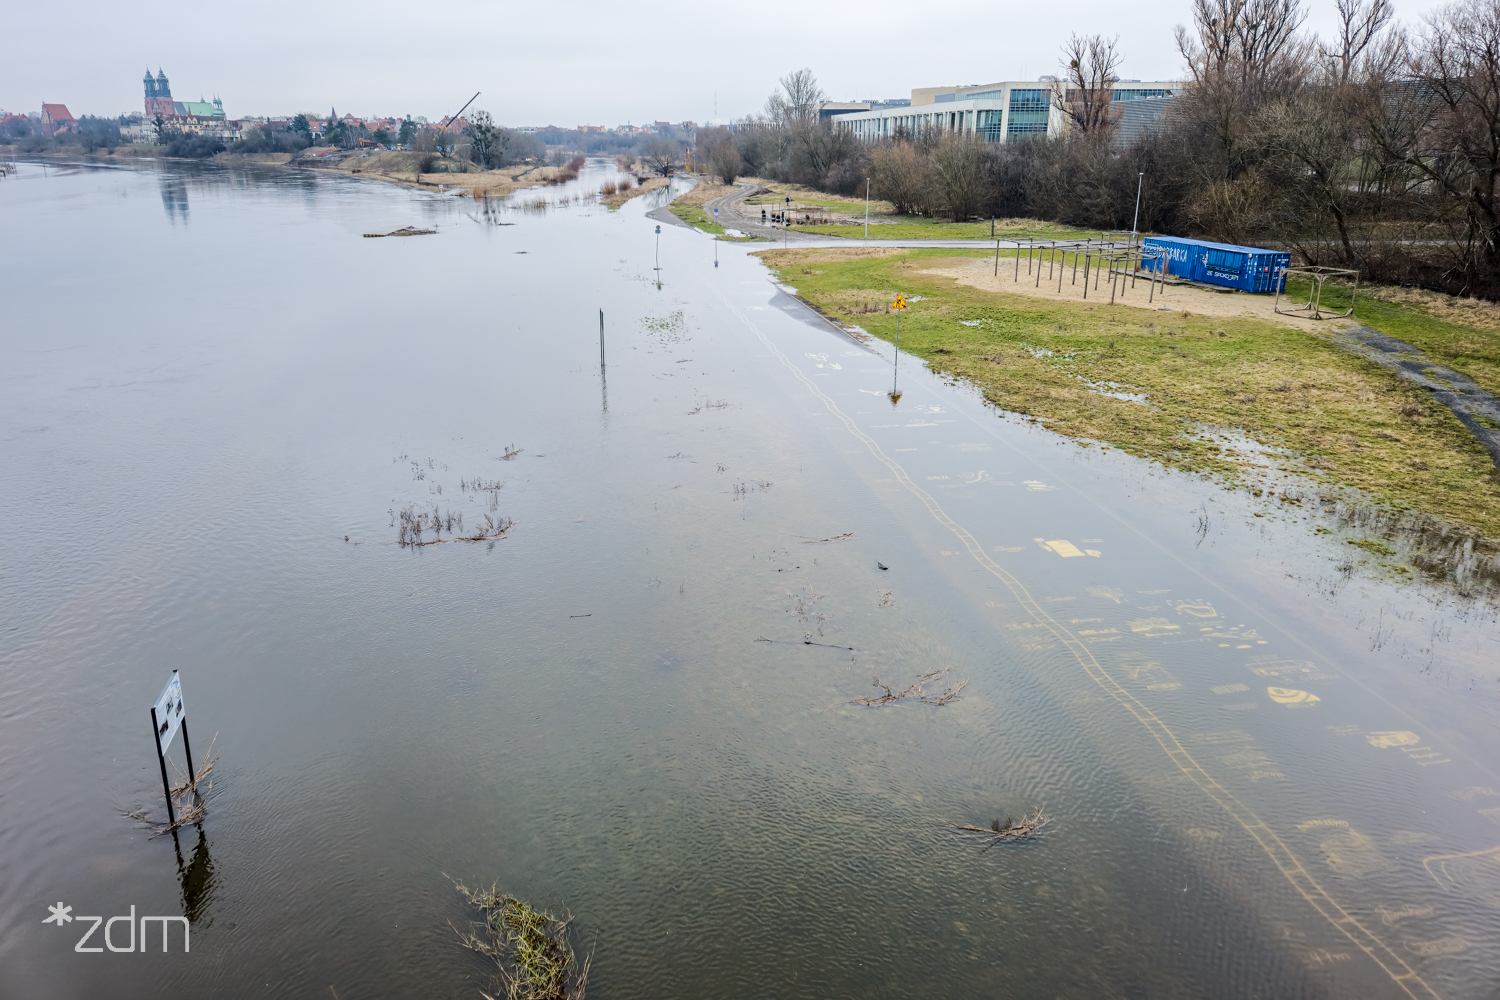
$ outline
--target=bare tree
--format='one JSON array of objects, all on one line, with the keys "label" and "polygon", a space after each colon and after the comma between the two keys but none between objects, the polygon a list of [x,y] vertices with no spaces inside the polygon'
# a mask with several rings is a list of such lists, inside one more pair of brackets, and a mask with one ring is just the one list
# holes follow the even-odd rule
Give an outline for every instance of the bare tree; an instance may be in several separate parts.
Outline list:
[{"label": "bare tree", "polygon": [[780,90],[772,94],[767,100],[766,117],[785,129],[817,119],[818,107],[826,98],[811,69],[804,68],[780,78]]},{"label": "bare tree", "polygon": [[667,176],[680,153],[679,147],[676,143],[664,138],[656,138],[646,144],[641,154],[644,163],[654,172],[661,176]]},{"label": "bare tree", "polygon": [[933,187],[927,153],[909,140],[899,139],[881,143],[872,154],[871,167],[874,195],[892,204],[898,215],[926,214],[931,208]]},{"label": "bare tree", "polygon": [[1176,43],[1198,85],[1238,80],[1241,86],[1256,87],[1272,76],[1285,60],[1300,56],[1305,45],[1297,34],[1306,16],[1301,7],[1301,0],[1193,0],[1194,33],[1179,25],[1175,31]]},{"label": "bare tree", "polygon": [[1322,55],[1330,64],[1334,81],[1341,85],[1347,85],[1353,80],[1361,60],[1371,48],[1390,23],[1394,13],[1391,0],[1335,0],[1340,22],[1339,34],[1333,46],[1321,46]]},{"label": "bare tree", "polygon": [[743,161],[737,149],[732,141],[725,140],[713,146],[709,153],[709,163],[711,172],[715,175],[726,185],[733,184],[743,167]]},{"label": "bare tree", "polygon": [[1470,294],[1481,287],[1490,295],[1500,294],[1500,0],[1462,0],[1429,17],[1427,27],[1417,44],[1410,68],[1430,109],[1403,160],[1461,209],[1462,226],[1455,234],[1457,246],[1465,251],[1462,266]]},{"label": "bare tree", "polygon": [[944,210],[953,222],[965,222],[974,215],[983,198],[986,175],[982,141],[968,133],[943,132],[932,152],[932,172]]},{"label": "bare tree", "polygon": [[1063,47],[1062,63],[1067,81],[1066,92],[1054,94],[1056,106],[1065,114],[1079,132],[1087,137],[1101,136],[1109,132],[1114,120],[1112,104],[1114,87],[1121,58],[1116,48],[1118,37],[1107,39],[1100,35],[1081,36],[1074,33]]}]

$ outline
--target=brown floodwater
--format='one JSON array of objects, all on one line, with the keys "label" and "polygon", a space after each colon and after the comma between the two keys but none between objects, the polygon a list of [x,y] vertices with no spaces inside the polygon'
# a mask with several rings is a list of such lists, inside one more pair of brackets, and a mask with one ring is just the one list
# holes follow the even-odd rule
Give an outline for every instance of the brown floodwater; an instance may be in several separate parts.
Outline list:
[{"label": "brown floodwater", "polygon": [[[8,280],[0,336],[0,996],[475,997],[487,971],[453,931],[471,916],[449,880],[498,885],[538,906],[572,913],[595,997],[1494,997],[1500,982],[1500,633],[1492,606],[1383,568],[1310,511],[1228,492],[1007,416],[903,357],[893,406],[891,350],[833,329],[776,286],[748,247],[723,244],[643,217],[660,194],[608,213],[586,196],[614,171],[592,162],[576,184],[487,203],[307,171],[29,164],[0,184],[0,263]],[[218,755],[202,825],[152,838],[164,812],[148,711],[172,670],[180,671],[194,751]],[[89,922],[44,923],[55,904],[78,916],[187,916],[192,948],[76,951]],[[515,521],[498,541],[401,547],[399,516],[436,510],[474,530],[486,515]],[[997,845],[958,830],[1041,808],[1053,819],[1038,841]],[[938,671],[928,690],[967,684],[949,704],[854,702]],[[407,223],[437,228],[430,237],[363,239]]]}]

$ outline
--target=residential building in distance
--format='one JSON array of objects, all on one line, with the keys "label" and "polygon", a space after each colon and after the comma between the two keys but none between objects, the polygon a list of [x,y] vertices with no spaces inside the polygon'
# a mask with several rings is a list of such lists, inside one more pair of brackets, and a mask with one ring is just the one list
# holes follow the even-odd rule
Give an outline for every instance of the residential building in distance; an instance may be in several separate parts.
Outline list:
[{"label": "residential building in distance", "polygon": [[72,130],[76,125],[76,120],[64,104],[56,103],[42,103],[41,128],[44,134],[51,135]]},{"label": "residential building in distance", "polygon": [[[865,110],[830,114],[830,120],[850,129],[860,139],[871,140],[935,130],[966,132],[990,142],[1006,142],[1034,135],[1059,135],[1065,127],[1066,117],[1060,105],[1071,101],[1075,95],[1065,82],[1050,76],[1033,81],[1004,81],[980,85],[914,88],[909,104],[893,106],[890,102]],[[1183,89],[1180,81],[1116,81],[1112,95],[1119,140],[1127,141],[1153,128],[1171,99]]]}]

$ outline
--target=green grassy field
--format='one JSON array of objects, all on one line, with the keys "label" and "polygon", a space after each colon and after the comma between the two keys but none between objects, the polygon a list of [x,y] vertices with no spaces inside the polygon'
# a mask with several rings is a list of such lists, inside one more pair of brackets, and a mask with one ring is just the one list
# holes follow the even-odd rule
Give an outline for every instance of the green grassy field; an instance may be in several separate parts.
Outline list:
[{"label": "green grassy field", "polygon": [[[1041,420],[1053,431],[1258,490],[1265,463],[1309,478],[1315,483],[1356,488],[1393,509],[1418,511],[1489,536],[1500,536],[1500,476],[1486,451],[1452,415],[1415,386],[1337,347],[1317,334],[1259,319],[1167,314],[1134,306],[1061,302],[983,290],[921,272],[925,260],[988,255],[981,251],[942,249],[883,252],[839,250],[766,250],[759,255],[806,300],[828,315],[888,341],[895,335],[895,316],[884,308],[897,292],[921,296],[903,317],[901,347],[924,358],[934,370],[974,383],[998,407]],[[1437,320],[1415,305],[1372,301],[1355,316],[1430,351],[1434,360],[1492,378],[1500,333]],[[1234,447],[1223,432],[1254,442],[1249,449]],[[1105,394],[1140,394],[1144,403]]]}]

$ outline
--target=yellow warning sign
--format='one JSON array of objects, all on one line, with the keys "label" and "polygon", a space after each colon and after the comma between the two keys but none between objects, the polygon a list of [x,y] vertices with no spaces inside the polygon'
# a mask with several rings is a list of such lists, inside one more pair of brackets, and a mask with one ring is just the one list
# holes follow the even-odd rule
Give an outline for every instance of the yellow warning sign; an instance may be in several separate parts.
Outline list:
[{"label": "yellow warning sign", "polygon": [[1269,686],[1267,691],[1272,700],[1280,704],[1295,705],[1302,705],[1314,703],[1321,701],[1317,696],[1305,691],[1283,687]]},{"label": "yellow warning sign", "polygon": [[898,294],[897,299],[892,303],[892,308],[898,310],[903,310],[908,308],[904,294]]}]

